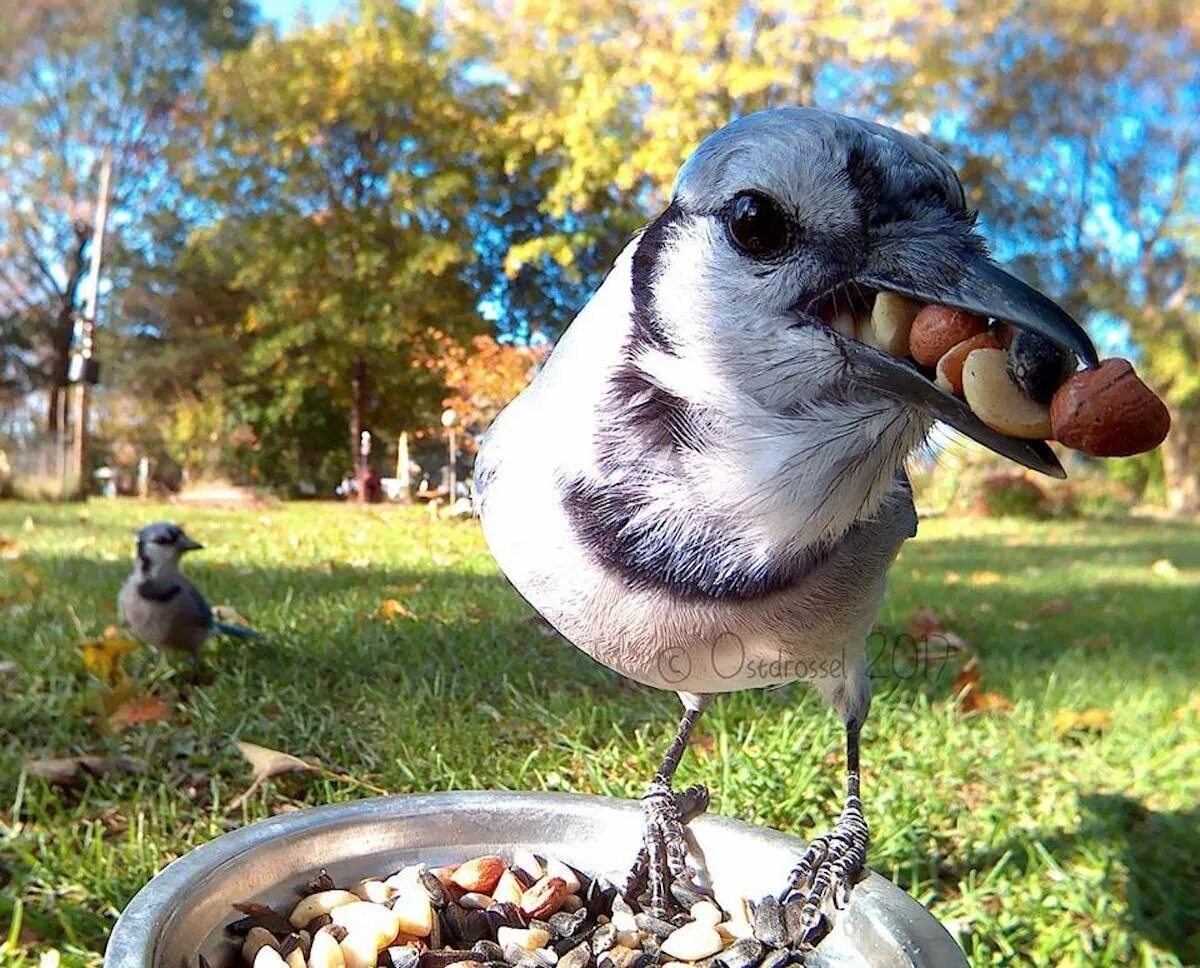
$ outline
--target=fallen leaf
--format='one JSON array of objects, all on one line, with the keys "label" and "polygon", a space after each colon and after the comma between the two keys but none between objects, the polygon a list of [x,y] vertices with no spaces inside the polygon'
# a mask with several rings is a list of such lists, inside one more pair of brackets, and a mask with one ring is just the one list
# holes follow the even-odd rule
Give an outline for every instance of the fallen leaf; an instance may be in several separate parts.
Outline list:
[{"label": "fallen leaf", "polygon": [[1172,578],[1179,576],[1179,568],[1169,559],[1164,558],[1156,561],[1151,565],[1151,572],[1159,577]]},{"label": "fallen leaf", "polygon": [[1052,728],[1058,736],[1063,737],[1074,734],[1103,734],[1112,728],[1111,714],[1106,710],[1099,708],[1090,708],[1080,711],[1062,709],[1056,712],[1052,719]]},{"label": "fallen leaf", "polygon": [[108,726],[114,733],[132,726],[145,723],[167,721],[171,716],[171,707],[157,696],[148,695],[138,698],[129,700],[116,707],[109,715],[107,719]]},{"label": "fallen leaf", "polygon": [[243,756],[251,765],[254,778],[259,781],[290,772],[315,770],[316,767],[297,757],[287,753],[244,741],[236,741],[235,745]]},{"label": "fallen leaf", "polygon": [[84,641],[78,646],[83,656],[84,666],[90,674],[109,686],[115,686],[127,677],[121,665],[121,657],[138,649],[139,643],[118,633],[109,635],[110,628],[103,637]]},{"label": "fallen leaf", "polygon": [[953,686],[959,709],[965,714],[1005,713],[1011,710],[1011,702],[1000,693],[982,690],[982,669],[977,657],[972,657],[955,678]]},{"label": "fallen leaf", "polygon": [[415,618],[415,614],[408,608],[396,599],[386,599],[379,605],[379,613],[386,618]]},{"label": "fallen leaf", "polygon": [[961,574],[955,571],[946,571],[943,576],[943,582],[947,585],[956,585],[960,583],[962,579]]},{"label": "fallen leaf", "polygon": [[29,776],[41,779],[53,785],[73,785],[82,781],[84,777],[89,775],[97,779],[112,774],[129,774],[143,772],[145,767],[140,761],[127,757],[76,756],[40,758],[27,761],[25,768]]},{"label": "fallen leaf", "polygon": [[1071,602],[1069,598],[1063,597],[1050,600],[1045,603],[1038,609],[1036,613],[1038,617],[1046,617],[1060,614],[1066,611],[1070,608]]},{"label": "fallen leaf", "polygon": [[1003,578],[1000,574],[993,571],[985,570],[978,570],[971,573],[969,577],[969,584],[975,587],[984,587],[999,583]]},{"label": "fallen leaf", "polygon": [[1019,619],[1013,621],[1012,624],[1013,629],[1019,631],[1030,631],[1034,626],[1026,620]]},{"label": "fallen leaf", "polygon": [[269,778],[291,772],[313,771],[319,768],[293,755],[245,741],[235,741],[238,750],[251,765],[253,773],[252,781],[248,788],[226,807],[227,811],[233,811],[239,807]]},{"label": "fallen leaf", "polygon": [[117,680],[114,684],[101,686],[98,691],[98,704],[101,715],[106,720],[121,707],[133,699],[136,691],[135,683],[122,669],[118,668]]},{"label": "fallen leaf", "polygon": [[1173,719],[1178,722],[1190,718],[1195,717],[1200,718],[1200,694],[1192,696],[1187,704],[1176,709],[1173,713]]},{"label": "fallen leaf", "polygon": [[908,617],[907,629],[912,638],[919,641],[926,639],[931,635],[942,631],[942,624],[940,618],[930,607],[922,605],[914,609]]},{"label": "fallen leaf", "polygon": [[954,632],[941,631],[934,633],[925,639],[916,642],[915,659],[920,662],[931,663],[938,663],[945,662],[960,654],[966,650],[966,643]]}]

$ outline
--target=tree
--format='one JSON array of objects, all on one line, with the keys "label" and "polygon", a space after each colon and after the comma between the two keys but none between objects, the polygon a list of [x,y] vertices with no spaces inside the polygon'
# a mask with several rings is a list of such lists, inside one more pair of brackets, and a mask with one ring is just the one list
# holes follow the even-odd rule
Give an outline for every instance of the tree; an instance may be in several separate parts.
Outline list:
[{"label": "tree", "polygon": [[113,226],[135,246],[141,215],[169,181],[164,154],[181,96],[195,77],[206,51],[244,45],[253,30],[253,8],[244,0],[170,0],[161,4],[140,0],[101,0],[86,4],[39,1],[17,5],[0,36],[0,190],[0,326],[19,326],[24,345],[5,354],[4,368],[18,374],[27,387],[46,391],[47,428],[56,430],[85,274],[88,270],[99,161],[106,148],[112,152],[118,176],[113,195]]},{"label": "tree", "polygon": [[465,443],[472,447],[475,436],[482,434],[503,408],[527,386],[548,353],[549,345],[544,343],[536,347],[521,343],[500,342],[490,335],[477,335],[466,345],[438,334],[440,347],[437,356],[429,361],[430,366],[439,369],[448,394],[441,403],[456,412],[460,426],[466,431]]},{"label": "tree", "polygon": [[737,115],[773,105],[821,102],[868,110],[880,85],[902,85],[915,69],[914,24],[944,22],[950,15],[945,5],[933,0],[889,0],[852,13],[835,0],[798,4],[778,0],[756,3],[733,0],[638,2],[631,0],[530,0],[517,7],[489,0],[459,0],[445,13],[447,30],[475,74],[502,81],[506,112],[494,135],[507,145],[506,168],[539,193],[540,222],[531,220],[526,238],[512,240],[504,267],[513,278],[530,266],[565,270],[594,286],[630,233],[664,203],[677,168],[698,141]]},{"label": "tree", "polygon": [[430,419],[442,394],[437,378],[420,363],[433,352],[432,329],[462,337],[484,329],[466,273],[475,258],[468,224],[481,180],[490,168],[488,116],[462,100],[451,84],[449,61],[429,24],[401,6],[365,4],[356,20],[302,31],[284,40],[264,42],[226,60],[210,74],[195,116],[204,143],[189,171],[189,184],[212,213],[208,225],[193,234],[192,244],[214,250],[230,247],[237,270],[232,283],[248,300],[236,330],[245,343],[238,393],[266,436],[269,426],[295,428],[311,417],[314,404],[329,405],[344,414],[348,456],[362,475],[357,443],[364,429],[391,434]]},{"label": "tree", "polygon": [[917,107],[957,161],[990,236],[1000,241],[1000,252],[1065,303],[1113,353],[1132,349],[1146,378],[1168,402],[1174,425],[1161,451],[1170,507],[1178,511],[1200,511],[1200,115],[1200,17],[1193,6],[1174,2],[1078,4],[1066,0],[1035,5],[967,0],[952,23],[929,33],[920,84],[900,92],[909,108]]}]

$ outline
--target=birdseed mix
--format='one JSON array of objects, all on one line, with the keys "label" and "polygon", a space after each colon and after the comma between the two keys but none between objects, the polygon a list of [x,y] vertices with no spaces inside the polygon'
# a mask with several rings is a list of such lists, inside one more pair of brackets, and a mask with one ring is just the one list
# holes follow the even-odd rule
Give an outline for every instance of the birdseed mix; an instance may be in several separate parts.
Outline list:
[{"label": "birdseed mix", "polygon": [[558,860],[517,849],[510,860],[494,855],[476,857],[456,866],[431,868],[418,862],[388,875],[341,888],[324,870],[301,888],[298,903],[287,913],[259,903],[236,904],[240,917],[225,926],[229,936],[241,940],[241,960],[214,967],[201,955],[197,968],[232,968],[236,963],[258,968],[626,968],[778,968],[801,961],[812,937],[800,920],[802,901],[782,903],[771,897],[725,912],[714,900],[675,883],[670,890],[679,912],[666,920],[645,912],[647,896],[629,904],[614,885],[602,877],[592,878]]}]

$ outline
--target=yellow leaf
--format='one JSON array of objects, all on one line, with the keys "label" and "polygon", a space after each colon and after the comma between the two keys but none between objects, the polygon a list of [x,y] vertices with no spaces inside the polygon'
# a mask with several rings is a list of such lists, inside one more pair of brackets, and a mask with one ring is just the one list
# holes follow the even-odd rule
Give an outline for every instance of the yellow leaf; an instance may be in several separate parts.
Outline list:
[{"label": "yellow leaf", "polygon": [[1104,733],[1112,728],[1111,714],[1106,710],[1098,708],[1090,708],[1080,711],[1062,709],[1056,712],[1052,719],[1052,727],[1057,735],[1061,737],[1071,734],[1086,733]]},{"label": "yellow leaf", "polygon": [[107,629],[104,637],[85,641],[79,644],[86,670],[106,685],[112,687],[124,681],[127,677],[121,665],[121,657],[138,649],[140,645],[135,641],[119,634],[109,635]]},{"label": "yellow leaf", "polygon": [[969,582],[972,586],[979,587],[988,586],[998,583],[1002,580],[1002,576],[994,571],[982,570],[978,570],[971,573],[969,578]]},{"label": "yellow leaf", "polygon": [[1172,578],[1179,576],[1179,568],[1169,559],[1164,558],[1156,561],[1152,564],[1151,569],[1152,573],[1159,577]]},{"label": "yellow leaf", "polygon": [[408,608],[396,599],[386,599],[380,604],[379,613],[386,618],[415,618],[415,614]]}]

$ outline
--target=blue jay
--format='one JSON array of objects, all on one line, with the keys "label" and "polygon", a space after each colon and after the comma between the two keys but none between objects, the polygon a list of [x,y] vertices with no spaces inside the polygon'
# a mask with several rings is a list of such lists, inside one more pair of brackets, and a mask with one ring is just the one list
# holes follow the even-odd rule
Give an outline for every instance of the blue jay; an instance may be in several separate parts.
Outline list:
[{"label": "blue jay", "polygon": [[153,646],[186,652],[195,664],[199,664],[204,641],[214,632],[242,638],[260,638],[259,633],[240,626],[217,621],[208,602],[196,587],[181,574],[179,566],[183,554],[205,547],[189,537],[178,525],[163,522],[149,525],[138,532],[134,569],[118,594],[118,610],[122,621],[137,637]]},{"label": "blue jay", "polygon": [[817,689],[845,722],[847,782],[844,808],[831,833],[811,840],[780,899],[797,902],[814,937],[828,904],[843,905],[865,862],[869,835],[859,794],[859,737],[871,700],[865,645],[883,596],[886,570],[918,524],[903,463],[940,421],[1016,462],[1056,477],[1065,475],[1046,443],[1012,438],[988,427],[907,361],[882,351],[844,325],[846,313],[867,314],[881,291],[970,311],[1038,333],[1094,367],[1096,351],[1079,325],[1058,306],[990,261],[954,169],[930,147],[891,128],[814,109],[792,107],[744,116],[706,139],[680,168],[668,206],[628,244],[593,297],[568,328],[534,382],[493,422],[476,463],[477,506],[490,549],[513,585],[575,646],[625,677],[679,694],[685,710],[677,734],[643,801],[647,823],[631,889],[646,878],[652,910],[669,911],[671,882],[690,877],[682,824],[708,801],[703,788],[674,793],[671,782],[693,726],[714,694],[801,679]]}]

